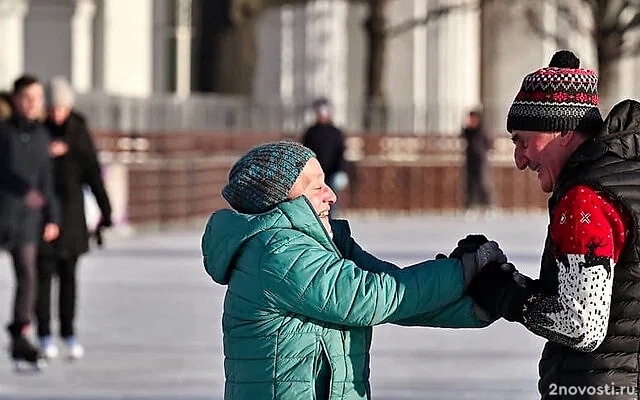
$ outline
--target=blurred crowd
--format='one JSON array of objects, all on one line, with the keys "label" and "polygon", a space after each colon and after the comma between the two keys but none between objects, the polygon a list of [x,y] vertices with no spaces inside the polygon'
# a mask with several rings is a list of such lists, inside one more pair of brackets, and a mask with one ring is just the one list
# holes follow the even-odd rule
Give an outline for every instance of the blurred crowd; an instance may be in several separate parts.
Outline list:
[{"label": "blurred crowd", "polygon": [[[7,325],[10,341],[10,355],[18,367],[23,361],[38,368],[48,360],[59,355],[57,336],[66,349],[66,356],[72,360],[81,358],[85,352],[76,332],[77,290],[76,272],[79,258],[89,250],[89,236],[99,234],[102,228],[111,226],[111,206],[101,174],[101,168],[85,117],[74,109],[75,94],[70,84],[64,77],[55,77],[43,83],[36,76],[24,75],[15,80],[12,91],[0,95],[0,244],[11,256],[16,280],[11,322]],[[84,210],[85,198],[90,191],[101,209],[101,219],[97,226],[88,226]],[[55,336],[51,327],[52,303],[57,306],[58,328]],[[58,301],[52,302],[52,285],[56,281],[58,285]]]}]

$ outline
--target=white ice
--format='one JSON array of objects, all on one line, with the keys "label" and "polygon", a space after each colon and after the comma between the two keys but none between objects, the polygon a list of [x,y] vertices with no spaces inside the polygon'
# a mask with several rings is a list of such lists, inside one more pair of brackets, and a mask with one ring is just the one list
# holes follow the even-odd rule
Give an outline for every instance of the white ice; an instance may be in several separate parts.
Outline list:
[{"label": "white ice", "polygon": [[[221,314],[224,288],[212,282],[203,269],[199,250],[201,229],[136,234],[129,237],[110,236],[104,249],[95,249],[81,260],[79,267],[79,299],[78,336],[87,349],[86,357],[75,364],[56,358],[43,373],[15,375],[6,351],[0,359],[0,399],[147,399],[222,400],[224,379],[222,357]],[[500,321],[487,328],[479,330],[410,328],[388,325],[375,328],[371,363],[373,400],[537,399],[537,364],[544,341],[517,324]],[[405,265],[451,251],[458,239],[469,233],[483,233],[499,242],[511,260],[524,273],[536,278],[547,225],[546,216],[540,213],[481,217],[471,220],[454,216],[420,216],[390,217],[354,216],[351,220],[353,234],[363,247],[379,257]],[[13,275],[9,259],[4,252],[0,258],[0,322],[8,322],[12,301]],[[9,339],[2,331],[0,345],[4,352]]]}]

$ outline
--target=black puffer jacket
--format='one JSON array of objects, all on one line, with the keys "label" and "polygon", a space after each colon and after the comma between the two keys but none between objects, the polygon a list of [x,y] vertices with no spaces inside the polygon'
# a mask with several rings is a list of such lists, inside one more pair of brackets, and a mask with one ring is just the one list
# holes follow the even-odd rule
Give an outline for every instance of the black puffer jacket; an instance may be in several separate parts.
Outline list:
[{"label": "black puffer jacket", "polygon": [[0,234],[3,240],[3,245],[37,243],[42,235],[42,224],[50,222],[58,224],[59,219],[57,202],[53,193],[52,168],[48,150],[49,135],[46,129],[40,122],[27,120],[15,114],[8,121],[0,121],[0,162],[3,166],[0,170],[20,178],[30,187],[38,189],[46,198],[46,206],[42,209],[34,209],[27,206],[21,196],[8,192],[0,192]]},{"label": "black puffer jacket", "polygon": [[[549,211],[552,216],[558,202],[569,189],[577,185],[585,185],[608,194],[629,216],[628,234],[624,248],[615,267],[612,300],[607,334],[602,344],[592,352],[581,352],[553,342],[546,343],[539,366],[540,377],[539,389],[543,399],[640,399],[638,389],[640,377],[640,204],[640,103],[627,99],[615,106],[605,121],[603,128],[597,136],[585,142],[574,152],[564,168],[549,203]],[[550,236],[548,234],[542,260],[540,283],[542,290],[551,293],[558,291],[558,268],[553,256]],[[560,395],[560,386],[567,393],[581,393],[573,396]]]}]

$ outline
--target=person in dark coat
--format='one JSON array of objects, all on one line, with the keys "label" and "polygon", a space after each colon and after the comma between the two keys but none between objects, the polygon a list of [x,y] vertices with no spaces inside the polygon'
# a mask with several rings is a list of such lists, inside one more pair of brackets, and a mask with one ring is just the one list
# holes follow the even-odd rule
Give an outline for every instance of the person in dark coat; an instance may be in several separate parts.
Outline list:
[{"label": "person in dark coat", "polygon": [[[315,124],[308,128],[304,134],[302,140],[302,144],[314,152],[325,174],[327,184],[335,193],[339,193],[346,185],[348,181],[344,156],[345,148],[345,140],[344,133],[337,127],[334,124],[331,117],[331,107],[327,99],[322,98],[315,101],[313,105],[316,115],[316,120]],[[337,210],[337,204],[335,204],[332,213]]]},{"label": "person in dark coat", "polygon": [[[45,200],[41,193],[36,188],[31,186],[28,181],[24,179],[13,171],[7,163],[0,162],[0,191],[4,191],[17,196],[23,198],[25,204],[29,207],[39,209],[45,204]],[[0,94],[0,120],[5,121],[10,118],[13,112],[12,99],[11,93],[2,91]],[[6,237],[0,236],[0,246],[5,244]],[[0,235],[8,233],[6,232],[0,232]]]},{"label": "person in dark coat", "polygon": [[40,351],[27,338],[35,303],[37,279],[36,266],[38,243],[41,239],[47,242],[57,239],[59,232],[57,202],[53,193],[52,168],[48,152],[49,135],[41,120],[43,113],[43,87],[36,77],[25,75],[14,81],[13,101],[14,111],[8,120],[0,122],[0,161],[3,165],[0,171],[9,171],[8,180],[20,184],[28,193],[33,188],[41,193],[47,201],[43,208],[31,207],[25,201],[25,196],[5,191],[0,192],[0,222],[2,226],[3,243],[12,256],[16,279],[16,285],[13,309],[13,319],[7,328],[11,338],[11,356],[16,362],[21,360],[36,363],[40,360]]},{"label": "person in dark coat", "polygon": [[[6,163],[0,163],[0,190],[6,191],[23,198],[25,202],[29,207],[36,208],[40,208],[44,205],[45,200],[41,193],[35,188],[30,186],[28,182],[10,169]],[[11,116],[13,112],[12,99],[12,93],[3,91],[0,94],[0,120],[8,120]],[[0,245],[4,242],[0,237]]]},{"label": "person in dark coat", "polygon": [[466,146],[465,153],[465,196],[464,207],[467,212],[471,211],[475,208],[480,208],[488,211],[491,205],[491,191],[489,185],[489,167],[488,154],[493,146],[493,141],[491,137],[483,126],[482,121],[482,114],[478,111],[474,110],[469,112],[466,124],[462,130],[461,136],[465,142]]},{"label": "person in dark coat", "polygon": [[93,142],[83,116],[72,108],[74,103],[74,93],[66,78],[54,77],[46,84],[46,93],[48,113],[46,124],[51,133],[50,154],[54,161],[54,171],[55,193],[61,208],[60,235],[57,240],[49,243],[42,241],[38,259],[38,268],[39,280],[36,313],[41,349],[49,359],[58,355],[58,349],[51,335],[51,289],[53,276],[57,276],[59,281],[58,313],[60,320],[60,335],[67,347],[69,357],[76,359],[82,357],[84,349],[76,338],[74,324],[76,305],[76,268],[79,257],[89,250],[89,237],[84,208],[83,186],[88,186],[95,197],[102,214],[100,228],[111,226],[111,206],[101,174],[101,168]]}]

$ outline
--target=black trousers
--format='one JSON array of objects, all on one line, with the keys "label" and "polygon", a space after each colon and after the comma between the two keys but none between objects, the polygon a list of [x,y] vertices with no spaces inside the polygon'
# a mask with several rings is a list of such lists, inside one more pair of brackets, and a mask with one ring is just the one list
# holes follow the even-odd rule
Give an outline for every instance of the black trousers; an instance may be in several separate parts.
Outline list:
[{"label": "black trousers", "polygon": [[36,244],[23,244],[12,247],[10,251],[13,260],[13,264],[16,283],[14,295],[13,312],[13,321],[12,325],[18,330],[31,322],[37,288],[37,272],[36,268],[37,248]]},{"label": "black trousers", "polygon": [[466,210],[476,206],[483,206],[487,207],[491,205],[492,201],[489,179],[489,167],[488,162],[485,157],[479,156],[469,156],[468,154],[466,162],[466,194],[464,206]]},{"label": "black trousers", "polygon": [[42,337],[51,335],[51,291],[53,278],[57,277],[59,281],[58,304],[58,313],[60,321],[60,336],[66,338],[74,335],[74,323],[76,307],[76,268],[78,257],[63,258],[53,257],[39,257],[37,266],[38,272],[38,289],[36,307],[36,314],[38,329],[38,335]]}]

